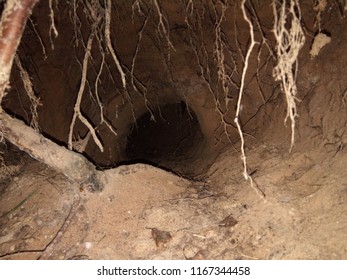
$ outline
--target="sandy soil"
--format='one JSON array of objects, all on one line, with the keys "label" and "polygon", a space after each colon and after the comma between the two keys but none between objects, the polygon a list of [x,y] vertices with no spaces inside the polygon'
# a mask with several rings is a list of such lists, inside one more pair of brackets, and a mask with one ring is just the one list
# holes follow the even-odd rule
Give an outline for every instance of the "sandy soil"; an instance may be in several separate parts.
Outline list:
[{"label": "sandy soil", "polygon": [[247,146],[248,160],[255,184],[266,196],[262,199],[243,177],[238,152],[232,149],[224,152],[211,167],[205,179],[200,181],[191,181],[151,166],[141,164],[124,166],[105,172],[109,182],[102,193],[91,193],[70,182],[63,176],[13,148],[5,154],[1,170],[2,178],[0,188],[0,259],[293,259],[347,259],[347,174],[345,170],[346,154],[344,149],[330,153],[316,150],[294,150],[289,155],[288,148],[254,141]]},{"label": "sandy soil", "polygon": [[[333,38],[314,59],[310,57],[310,49],[315,35],[318,31],[313,1],[302,1],[302,23],[307,41],[299,55],[298,91],[295,146],[290,154],[290,124],[284,125],[286,109],[285,98],[278,83],[274,83],[272,75],[275,62],[263,46],[260,60],[267,63],[259,70],[259,53],[253,51],[247,73],[246,88],[243,96],[241,118],[245,135],[248,170],[254,180],[254,187],[243,178],[239,142],[220,152],[225,146],[221,136],[224,132],[215,98],[210,92],[209,86],[217,91],[222,86],[216,76],[219,66],[213,53],[216,43],[213,14],[217,13],[213,5],[196,6],[197,15],[192,14],[191,19],[197,26],[193,37],[185,24],[184,1],[160,1],[171,27],[170,39],[177,50],[170,53],[173,75],[167,70],[166,54],[167,38],[152,41],[158,36],[156,15],[150,20],[139,49],[135,70],[136,78],[145,85],[149,100],[157,107],[183,101],[196,115],[204,139],[185,138],[187,130],[179,138],[178,144],[183,144],[181,157],[164,157],[158,163],[181,174],[198,175],[194,181],[146,164],[128,165],[105,171],[108,182],[101,193],[91,193],[10,145],[0,144],[0,259],[347,259],[347,174],[346,170],[347,82],[345,77],[347,61],[346,11],[340,9],[341,1],[333,1],[323,14],[320,28]],[[50,46],[51,38],[48,1],[40,1],[34,11],[32,22],[24,35],[19,52],[22,62],[28,69],[36,94],[43,106],[38,107],[41,132],[58,143],[64,143],[68,136],[72,113],[81,78],[80,60],[85,54],[84,43],[75,44],[75,31],[70,18],[69,2],[60,1],[55,17],[60,34],[54,41],[55,49],[47,48],[47,58],[40,52],[41,44]],[[105,148],[103,154],[91,140],[85,152],[99,166],[118,164],[123,160],[118,154],[119,146],[125,145],[132,124],[149,110],[143,96],[134,91],[133,101],[124,103],[124,96],[114,90],[122,87],[116,67],[110,55],[105,61],[109,68],[100,79],[100,90],[105,116],[117,130],[117,138],[105,127],[97,127]],[[225,65],[229,67],[236,64],[229,87],[230,103],[223,120],[233,124],[239,80],[243,65],[242,59],[249,43],[249,29],[240,12],[231,6],[222,28],[228,48],[225,52]],[[135,26],[132,22],[132,4],[128,1],[118,1],[117,15],[112,16],[117,52],[125,66],[131,64],[138,41],[139,30],[143,24],[143,15],[137,15]],[[19,84],[21,77],[19,71],[13,71],[11,84],[12,90],[2,104],[13,115],[30,122],[31,104],[24,89]],[[273,48],[273,12],[269,2],[254,1],[261,25],[269,43]],[[96,125],[100,122],[99,105],[93,102],[95,93],[85,94],[82,106],[85,115]],[[79,16],[86,36],[90,27],[84,6],[80,5]],[[210,62],[206,66],[211,75],[208,88],[200,67],[205,60]],[[145,133],[135,144],[145,146],[152,143]],[[161,148],[171,140],[160,133],[157,146]],[[81,124],[75,126],[75,133],[82,137],[88,130]],[[98,50],[93,50],[93,61],[95,70],[101,58]],[[202,46],[211,54],[201,53],[200,61],[195,60],[195,54]],[[239,138],[235,129],[230,126],[231,139],[236,142]],[[210,150],[205,153],[203,145],[198,145],[200,140],[208,141]],[[96,73],[90,72],[87,78],[90,84],[94,84]],[[202,8],[214,8],[203,17]],[[178,119],[176,130],[186,123]],[[194,47],[185,39],[194,37]],[[255,39],[260,42],[260,35],[258,30]],[[214,150],[216,141],[222,145]],[[161,131],[162,126],[151,131]],[[224,1],[216,1],[218,7]],[[204,37],[199,39],[202,29]]]}]

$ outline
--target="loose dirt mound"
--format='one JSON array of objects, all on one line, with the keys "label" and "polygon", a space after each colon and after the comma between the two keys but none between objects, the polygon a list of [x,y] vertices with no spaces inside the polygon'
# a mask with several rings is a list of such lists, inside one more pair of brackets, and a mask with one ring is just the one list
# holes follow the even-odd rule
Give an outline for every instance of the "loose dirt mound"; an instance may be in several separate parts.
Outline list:
[{"label": "loose dirt mound", "polygon": [[120,167],[105,172],[108,184],[102,193],[90,193],[69,182],[62,176],[24,155],[20,161],[26,165],[8,176],[1,185],[0,208],[0,254],[3,259],[204,259],[347,259],[347,246],[345,240],[347,233],[347,174],[343,171],[346,153],[338,153],[335,157],[323,158],[321,153],[310,151],[287,154],[278,147],[264,144],[252,147],[249,159],[249,166],[253,167],[253,176],[258,186],[266,195],[266,201],[262,200],[243,178],[238,153],[228,150],[211,166],[209,178],[204,181],[190,181],[154,167],[141,164]]}]

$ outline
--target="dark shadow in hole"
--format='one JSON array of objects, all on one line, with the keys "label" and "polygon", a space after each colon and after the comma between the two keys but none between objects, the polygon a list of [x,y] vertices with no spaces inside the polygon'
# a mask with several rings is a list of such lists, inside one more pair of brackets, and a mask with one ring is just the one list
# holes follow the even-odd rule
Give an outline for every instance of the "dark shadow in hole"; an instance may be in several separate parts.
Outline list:
[{"label": "dark shadow in hole", "polygon": [[175,171],[175,165],[179,164],[189,159],[196,157],[200,146],[203,141],[203,135],[201,131],[199,123],[193,111],[188,108],[184,102],[163,105],[159,110],[154,111],[154,120],[149,111],[137,119],[136,124],[133,124],[127,137],[126,155],[128,160],[141,162],[148,161]]}]

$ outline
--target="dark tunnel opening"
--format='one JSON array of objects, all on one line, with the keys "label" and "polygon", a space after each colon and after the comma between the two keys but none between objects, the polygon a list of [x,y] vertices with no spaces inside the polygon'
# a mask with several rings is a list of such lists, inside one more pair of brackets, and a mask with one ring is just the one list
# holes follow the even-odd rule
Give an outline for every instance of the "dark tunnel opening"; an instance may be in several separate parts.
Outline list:
[{"label": "dark tunnel opening", "polygon": [[164,105],[153,112],[153,117],[150,112],[147,112],[137,119],[136,123],[133,124],[127,137],[127,144],[125,149],[127,160],[134,162],[142,162],[151,163],[155,165],[181,173],[185,173],[184,165],[193,161],[197,157],[204,139],[199,123],[196,116],[192,110],[183,102],[177,103],[172,103]]}]

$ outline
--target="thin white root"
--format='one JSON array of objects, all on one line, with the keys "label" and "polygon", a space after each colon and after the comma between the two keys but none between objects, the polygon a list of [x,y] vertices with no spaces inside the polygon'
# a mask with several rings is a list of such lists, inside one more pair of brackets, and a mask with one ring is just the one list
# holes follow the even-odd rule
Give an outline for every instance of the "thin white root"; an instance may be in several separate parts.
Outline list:
[{"label": "thin white root", "polygon": [[90,131],[89,131],[84,138],[83,138],[78,135],[77,140],[76,138],[73,142],[73,149],[78,152],[81,153],[83,153],[85,150],[89,142],[91,135]]},{"label": "thin white root", "polygon": [[281,81],[281,87],[286,96],[287,108],[286,116],[284,122],[286,122],[289,117],[291,121],[291,142],[290,151],[292,150],[295,140],[295,118],[297,117],[296,102],[297,89],[296,84],[296,78],[298,66],[298,62],[297,60],[299,52],[305,42],[305,37],[300,23],[301,17],[299,2],[298,0],[291,0],[288,7],[287,1],[282,1],[277,10],[277,1],[274,0],[273,4],[274,22],[274,30],[273,30],[277,44],[276,45],[277,64],[273,71],[273,76],[276,81]]},{"label": "thin white root", "polygon": [[68,147],[71,151],[73,148],[73,132],[76,121],[78,119],[87,127],[91,134],[96,144],[99,148],[102,153],[104,149],[103,146],[97,135],[95,130],[91,123],[82,115],[80,108],[85,87],[87,79],[88,62],[91,55],[91,50],[94,37],[94,30],[92,30],[88,40],[83,61],[82,70],[82,77],[79,90],[75,104],[73,117],[70,126],[69,134],[68,139]]},{"label": "thin white root", "polygon": [[241,126],[239,119],[241,108],[242,95],[243,93],[245,82],[245,77],[247,72],[249,60],[252,51],[255,44],[254,34],[253,27],[251,20],[249,19],[245,8],[245,4],[246,0],[243,0],[241,4],[242,13],[245,20],[248,23],[250,31],[250,35],[251,39],[249,47],[248,47],[244,62],[244,65],[241,78],[241,83],[239,91],[236,112],[234,121],[237,127],[238,132],[240,136],[241,144],[241,158],[243,162],[243,175],[246,180],[250,180],[251,186],[262,199],[266,199],[264,195],[255,185],[252,178],[248,173],[247,168],[247,163],[245,151],[245,143]]},{"label": "thin white root", "polygon": [[112,5],[111,0],[107,0],[106,2],[105,13],[105,38],[107,47],[110,52],[113,59],[115,63],[119,73],[121,77],[122,84],[124,89],[126,89],[126,76],[124,72],[119,59],[112,45],[110,32],[111,18],[111,9]]},{"label": "thin white root", "polygon": [[49,15],[51,23],[49,31],[49,35],[51,44],[51,48],[54,49],[54,45],[52,37],[52,32],[55,38],[58,36],[58,31],[55,25],[54,13],[53,4],[53,0],[49,0],[49,5],[50,13]]},{"label": "thin white root", "polygon": [[30,79],[29,73],[24,69],[18,56],[17,54],[15,57],[15,63],[19,70],[20,75],[24,86],[24,88],[29,98],[31,105],[31,112],[32,116],[30,124],[34,129],[39,130],[38,117],[38,115],[37,108],[40,104],[41,106],[40,99],[36,97],[34,92],[32,83]]}]

